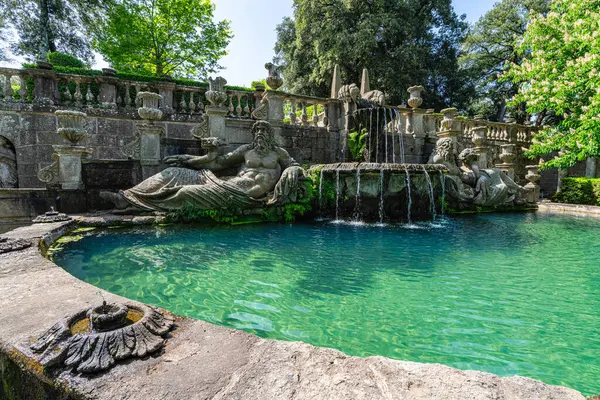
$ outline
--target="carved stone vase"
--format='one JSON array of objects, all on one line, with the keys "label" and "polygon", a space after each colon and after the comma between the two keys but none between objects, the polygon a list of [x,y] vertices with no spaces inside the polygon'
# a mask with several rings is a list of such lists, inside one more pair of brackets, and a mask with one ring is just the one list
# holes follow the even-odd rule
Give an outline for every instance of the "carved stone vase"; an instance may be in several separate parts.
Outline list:
[{"label": "carved stone vase", "polygon": [[224,87],[227,82],[224,78],[220,77],[215,78],[209,78],[209,90],[204,94],[213,107],[222,107],[224,102],[227,100],[227,95]]},{"label": "carved stone vase", "polygon": [[85,113],[71,110],[59,110],[55,112],[55,114],[58,120],[58,125],[59,127],[57,131],[61,137],[69,141],[72,145],[76,145],[88,136],[84,127],[87,116]]},{"label": "carved stone vase", "polygon": [[541,176],[539,173],[539,165],[526,165],[527,174],[525,175],[525,179],[529,182],[525,185],[525,189],[527,189],[527,199],[529,203],[534,203],[538,201],[540,197],[540,187],[537,182],[540,180]]},{"label": "carved stone vase", "polygon": [[485,125],[484,125],[473,127],[471,132],[472,134],[472,143],[477,147],[481,147],[486,143],[487,129],[487,128]]},{"label": "carved stone vase", "polygon": [[141,100],[142,104],[142,107],[138,108],[138,113],[140,117],[151,124],[158,120],[162,118],[163,114],[159,107],[159,103],[162,99],[162,96],[160,94],[151,92],[139,92],[136,97],[136,100]]},{"label": "carved stone vase", "polygon": [[408,100],[408,105],[412,108],[417,108],[422,104],[423,100],[420,93],[424,92],[424,87],[419,85],[420,86],[413,86],[407,89],[407,90],[410,94],[410,98]]}]

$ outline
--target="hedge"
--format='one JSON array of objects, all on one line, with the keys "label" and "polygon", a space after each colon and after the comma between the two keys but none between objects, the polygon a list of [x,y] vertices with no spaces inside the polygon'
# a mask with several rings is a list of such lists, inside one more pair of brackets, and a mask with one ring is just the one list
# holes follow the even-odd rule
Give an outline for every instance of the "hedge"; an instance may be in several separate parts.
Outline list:
[{"label": "hedge", "polygon": [[[67,66],[54,65],[53,70],[58,73],[91,76],[102,76],[103,72],[100,70]],[[147,82],[165,82],[165,79],[155,75],[144,74],[124,72],[117,72],[116,77],[121,79],[134,81]],[[208,83],[184,78],[174,78],[172,82],[182,85],[193,86],[203,88],[208,88]],[[229,90],[252,92],[255,91],[250,88],[239,86],[234,86],[226,85],[225,88]],[[23,63],[22,68],[37,68],[37,64],[33,63]]]},{"label": "hedge", "polygon": [[578,177],[576,178],[563,178],[561,182],[561,190],[553,196],[553,201],[561,203],[593,205],[600,206],[600,178],[592,178]]},{"label": "hedge", "polygon": [[50,52],[47,56],[48,61],[55,66],[59,66],[81,68],[85,68],[85,64],[80,60],[73,56],[72,55],[60,52]]}]

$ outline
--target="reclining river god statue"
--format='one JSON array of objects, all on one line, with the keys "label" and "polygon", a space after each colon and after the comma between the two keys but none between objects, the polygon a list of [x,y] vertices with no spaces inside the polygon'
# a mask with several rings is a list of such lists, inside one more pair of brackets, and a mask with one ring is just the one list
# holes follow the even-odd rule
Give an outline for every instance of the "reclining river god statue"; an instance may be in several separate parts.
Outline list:
[{"label": "reclining river god statue", "polygon": [[[212,152],[205,156],[177,155],[166,157],[163,162],[172,166],[149,178],[132,188],[118,193],[102,192],[100,196],[114,204],[117,210],[136,211],[172,211],[187,207],[203,210],[221,209],[238,210],[262,208],[266,205],[291,203],[306,195],[306,189],[303,181],[304,171],[285,149],[276,146],[272,129],[268,121],[258,121],[252,126],[253,142],[242,146],[229,153],[216,158]],[[238,173],[234,176],[217,177],[214,172],[225,170],[238,166]]]}]

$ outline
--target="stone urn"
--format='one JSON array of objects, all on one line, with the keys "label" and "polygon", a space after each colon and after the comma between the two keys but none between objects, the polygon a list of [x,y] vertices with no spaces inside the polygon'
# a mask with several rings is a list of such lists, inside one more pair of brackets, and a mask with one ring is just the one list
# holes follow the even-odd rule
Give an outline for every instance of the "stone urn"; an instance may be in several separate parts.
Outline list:
[{"label": "stone urn", "polygon": [[484,125],[473,127],[471,132],[472,134],[472,143],[477,147],[481,147],[486,143],[487,129],[487,128],[485,125]]},{"label": "stone urn", "polygon": [[73,145],[77,145],[82,140],[88,136],[84,127],[87,116],[85,113],[71,110],[59,110],[55,112],[55,114],[58,120],[59,127],[57,132],[62,137],[67,140]]},{"label": "stone urn", "polygon": [[499,156],[500,159],[502,163],[507,164],[512,164],[515,159],[516,159],[515,148],[515,144],[505,144],[500,146],[501,152]]},{"label": "stone urn", "polygon": [[224,78],[220,77],[215,78],[209,78],[209,90],[205,94],[206,97],[213,107],[222,107],[223,103],[227,100],[227,95],[224,87],[227,82]]},{"label": "stone urn", "polygon": [[410,95],[410,97],[408,100],[408,105],[412,108],[417,108],[422,104],[423,100],[420,93],[424,92],[424,87],[419,85],[420,86],[413,86],[407,89]]},{"label": "stone urn", "polygon": [[109,67],[105,67],[107,68],[102,68],[102,72],[104,76],[116,76],[117,70],[114,69]]},{"label": "stone urn", "polygon": [[441,122],[441,126],[442,130],[447,131],[453,130],[454,123],[455,119],[458,115],[458,109],[451,107],[453,108],[448,108],[441,110],[442,115],[443,113],[443,118]]},{"label": "stone urn", "polygon": [[541,176],[539,173],[539,166],[537,165],[530,165],[526,166],[527,173],[525,176],[525,178],[529,183],[534,185],[540,180]]},{"label": "stone urn", "polygon": [[284,82],[281,76],[280,71],[280,67],[272,63],[266,63],[265,68],[270,72],[266,80],[267,85],[273,90],[278,90],[282,86]]},{"label": "stone urn", "polygon": [[142,104],[142,107],[138,108],[138,113],[141,118],[152,123],[162,118],[163,114],[159,107],[159,101],[162,100],[162,96],[159,94],[151,92],[139,92],[136,97],[136,100],[141,100]]}]

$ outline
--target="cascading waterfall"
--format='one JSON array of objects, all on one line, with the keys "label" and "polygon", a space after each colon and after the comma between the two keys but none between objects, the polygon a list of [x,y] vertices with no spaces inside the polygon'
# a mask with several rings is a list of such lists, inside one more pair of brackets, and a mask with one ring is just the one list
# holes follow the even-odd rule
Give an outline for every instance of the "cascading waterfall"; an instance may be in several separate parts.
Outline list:
[{"label": "cascading waterfall", "polygon": [[431,209],[432,219],[434,222],[436,218],[436,214],[435,201],[433,188],[431,180],[426,168],[424,164],[422,167],[424,172],[425,177],[427,182],[429,195]]},{"label": "cascading waterfall", "polygon": [[355,203],[354,216],[353,217],[354,221],[359,222],[361,218],[360,205],[360,168],[356,168],[356,198]]},{"label": "cascading waterfall", "polygon": [[407,167],[405,166],[406,177],[407,189],[408,204],[407,211],[407,219],[409,224],[411,224],[411,212],[412,204],[411,187],[411,183],[410,174]]},{"label": "cascading waterfall", "polygon": [[379,112],[377,112],[376,121],[376,146],[375,161],[376,163],[379,162],[378,159],[379,141]]},{"label": "cascading waterfall", "polygon": [[440,178],[442,190],[442,196],[441,201],[442,199],[441,210],[441,215],[444,215],[445,211],[445,177],[444,172],[440,171]]},{"label": "cascading waterfall", "polygon": [[372,119],[373,109],[369,109],[369,119],[368,148],[368,162],[371,162],[372,142],[372,123],[373,123]]},{"label": "cascading waterfall", "polygon": [[[399,142],[400,150],[399,148],[400,154],[400,161],[403,165],[405,162],[405,152],[403,136],[403,132],[399,129],[398,130],[398,134]],[[399,114],[396,109],[395,111],[397,121],[399,122]]]},{"label": "cascading waterfall", "polygon": [[395,148],[394,129],[395,123],[394,114],[392,109],[389,109],[390,113],[391,129],[391,134],[392,154],[392,162],[396,164]]},{"label": "cascading waterfall", "polygon": [[340,176],[339,169],[337,169],[336,172],[336,208],[335,219],[336,221],[339,220],[339,207],[340,187]]},{"label": "cascading waterfall", "polygon": [[385,149],[385,163],[388,163],[388,135],[387,116],[386,110],[384,107],[383,111],[384,121],[384,127],[383,132],[385,139],[385,145],[384,143]]},{"label": "cascading waterfall", "polygon": [[382,225],[383,224],[384,218],[384,170],[382,167],[380,170],[380,193],[379,214],[379,221]]},{"label": "cascading waterfall", "polygon": [[322,217],[322,188],[324,176],[323,173],[323,169],[322,167],[320,171],[319,184],[319,216]]}]

